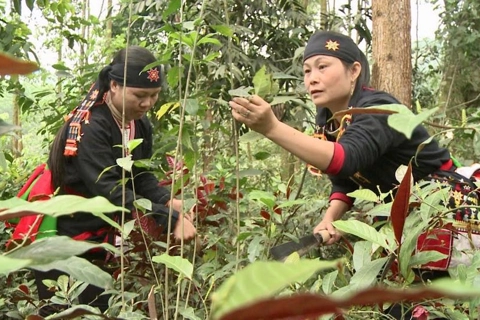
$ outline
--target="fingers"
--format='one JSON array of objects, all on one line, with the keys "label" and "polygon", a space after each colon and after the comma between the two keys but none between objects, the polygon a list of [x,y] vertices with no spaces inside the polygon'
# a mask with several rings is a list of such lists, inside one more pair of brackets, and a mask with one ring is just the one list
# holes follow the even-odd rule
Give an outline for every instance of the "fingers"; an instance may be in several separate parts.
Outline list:
[{"label": "fingers", "polygon": [[331,222],[323,221],[317,225],[314,229],[314,233],[318,233],[323,230],[327,230],[331,237],[326,243],[328,245],[334,244],[340,240],[341,236],[340,232],[337,231]]},{"label": "fingers", "polygon": [[229,104],[232,109],[232,115],[236,116],[235,113],[241,117],[240,119],[236,117],[235,117],[237,120],[243,120],[249,118],[252,112],[251,105],[249,109],[249,104],[248,100],[241,98],[234,98],[234,100],[230,101]]}]

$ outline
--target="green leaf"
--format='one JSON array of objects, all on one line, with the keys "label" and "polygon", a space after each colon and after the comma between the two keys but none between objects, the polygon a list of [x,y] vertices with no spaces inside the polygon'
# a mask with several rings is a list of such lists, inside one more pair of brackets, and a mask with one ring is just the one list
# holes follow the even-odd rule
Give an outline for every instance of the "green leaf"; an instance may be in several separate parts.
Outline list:
[{"label": "green leaf", "polygon": [[248,259],[251,263],[252,262],[256,261],[258,257],[259,257],[261,252],[264,248],[260,243],[261,243],[263,239],[261,236],[257,236],[253,238],[253,240],[249,243],[248,250]]},{"label": "green leaf", "polygon": [[29,266],[36,270],[45,272],[54,269],[65,272],[77,280],[85,282],[106,289],[113,288],[113,280],[110,274],[109,274],[87,260],[76,256],[63,260],[54,261],[50,263],[38,265],[34,264]]},{"label": "green leaf", "polygon": [[168,70],[167,77],[167,81],[170,87],[175,88],[179,83],[180,75],[183,74],[184,70],[184,67],[176,66],[175,66]]},{"label": "green leaf", "polygon": [[181,5],[181,0],[170,0],[166,9],[163,11],[162,16],[163,20],[166,20],[168,16],[176,12],[180,9]]},{"label": "green leaf", "polygon": [[26,4],[27,6],[30,10],[31,11],[33,10],[34,6],[35,0],[26,0]]},{"label": "green leaf", "polygon": [[357,270],[350,280],[349,285],[343,287],[336,291],[332,293],[332,297],[343,297],[354,293],[360,290],[373,286],[376,282],[379,274],[389,257],[385,257],[367,263],[359,270]]},{"label": "green leaf", "polygon": [[270,157],[272,155],[268,152],[264,151],[259,151],[261,152],[258,152],[254,154],[254,158],[257,160],[264,160]]},{"label": "green leaf", "polygon": [[414,115],[410,109],[404,105],[402,104],[389,104],[385,105],[381,105],[370,107],[365,108],[366,111],[367,109],[367,114],[369,109],[376,109],[394,112],[395,113],[409,115]]},{"label": "green leaf", "polygon": [[210,27],[214,29],[217,32],[227,37],[232,37],[234,33],[233,32],[233,28],[227,25],[210,25]]},{"label": "green leaf", "polygon": [[250,192],[248,196],[250,200],[253,200],[265,204],[268,208],[273,209],[274,204],[275,206],[276,197],[271,193],[259,190],[254,190]]},{"label": "green leaf", "polygon": [[199,108],[199,104],[197,99],[186,99],[185,104],[185,110],[189,115],[193,115],[193,116],[197,115]]},{"label": "green leaf", "polygon": [[339,261],[302,260],[296,263],[290,263],[286,264],[274,261],[257,261],[249,265],[232,276],[225,281],[216,292],[212,294],[212,319],[217,319],[230,311],[247,304],[258,300],[276,295],[282,289],[288,285],[311,276],[318,271],[336,268],[340,263]]},{"label": "green leaf", "polygon": [[119,166],[126,171],[131,172],[132,167],[134,162],[132,159],[132,155],[130,154],[129,154],[125,157],[116,159],[116,162],[118,166]]},{"label": "green leaf", "polygon": [[167,254],[161,254],[163,255],[151,257],[153,262],[160,263],[164,264],[167,268],[172,269],[179,273],[182,276],[191,279],[193,272],[193,266],[191,262],[179,256],[171,256]]},{"label": "green leaf", "polygon": [[254,85],[254,88],[255,94],[261,97],[265,97],[271,93],[272,84],[273,78],[272,80],[272,75],[267,74],[265,65],[262,68],[258,70],[254,76],[252,81]]},{"label": "green leaf", "polygon": [[156,112],[156,115],[157,119],[161,119],[167,112],[172,111],[176,109],[180,106],[180,103],[178,102],[171,102],[164,104],[160,107],[159,111]]},{"label": "green leaf", "polygon": [[10,273],[21,269],[28,266],[31,262],[33,260],[27,259],[17,259],[2,255],[0,255],[0,275],[6,275]]},{"label": "green leaf", "polygon": [[410,139],[415,128],[428,118],[438,110],[438,108],[432,108],[434,109],[427,110],[417,115],[411,114],[393,114],[388,117],[388,124],[394,129],[399,132],[404,134],[408,139]]},{"label": "green leaf", "polygon": [[220,46],[221,44],[221,42],[217,39],[211,37],[214,35],[209,35],[202,37],[197,43],[197,45],[208,44],[208,43]]},{"label": "green leaf", "polygon": [[356,190],[347,194],[347,196],[362,200],[368,201],[371,202],[375,202],[375,203],[379,201],[379,197],[372,191],[368,189],[359,189],[357,190]]},{"label": "green leaf", "polygon": [[352,259],[353,261],[353,266],[355,270],[359,270],[366,264],[370,262],[371,262],[372,246],[371,242],[365,241],[357,241],[354,246],[354,250]]},{"label": "green leaf", "polygon": [[185,309],[181,309],[179,312],[182,316],[184,318],[190,320],[203,320],[195,315],[195,309],[191,307],[189,307]]},{"label": "green leaf", "polygon": [[250,90],[254,89],[251,87],[245,87],[243,86],[238,88],[229,90],[228,93],[230,96],[235,97],[242,97],[246,98],[250,96],[251,96]]},{"label": "green leaf", "polygon": [[134,205],[135,207],[140,209],[144,212],[148,211],[152,211],[152,203],[149,199],[143,198],[141,198],[134,201]]},{"label": "green leaf", "polygon": [[239,137],[239,142],[244,142],[242,143],[249,142],[254,142],[264,138],[265,137],[261,134],[257,132],[253,131],[250,131],[244,134]]},{"label": "green leaf", "polygon": [[322,291],[323,289],[324,294],[328,295],[332,293],[333,292],[333,288],[339,272],[340,271],[336,270],[334,271],[329,273],[324,276],[322,280],[323,280],[322,285]]},{"label": "green leaf", "polygon": [[286,102],[296,100],[296,97],[292,96],[275,96],[271,102],[270,101],[270,105],[274,106],[275,105],[282,104]]},{"label": "green leaf", "polygon": [[277,208],[285,208],[299,205],[303,205],[308,203],[308,201],[304,199],[297,199],[293,200],[288,200],[281,203]]},{"label": "green leaf", "polygon": [[143,138],[139,138],[141,139],[135,139],[128,141],[127,146],[130,153],[136,148],[143,142]]},{"label": "green leaf", "polygon": [[412,256],[411,260],[409,262],[409,266],[411,267],[416,266],[420,266],[427,263],[441,260],[447,258],[448,256],[437,251],[421,251],[423,252],[419,252]]},{"label": "green leaf", "polygon": [[14,198],[0,202],[0,209],[7,209],[7,210],[0,212],[0,219],[7,220],[11,218],[24,216],[32,214],[44,214],[56,217],[73,214],[79,212],[89,212],[97,216],[105,216],[104,213],[117,212],[128,212],[128,210],[112,204],[105,198],[99,196],[92,198],[85,198],[80,196],[70,195],[59,195],[61,196],[56,196],[46,201],[29,202],[18,198]]},{"label": "green leaf", "polygon": [[390,247],[387,243],[386,236],[380,233],[372,227],[360,221],[354,220],[343,221],[339,220],[339,221],[332,222],[334,226],[341,231],[352,234],[363,239],[377,244],[386,249],[390,249]]},{"label": "green leaf", "polygon": [[53,68],[60,71],[70,71],[70,68],[69,68],[62,64],[53,64],[52,67]]},{"label": "green leaf", "polygon": [[423,229],[427,227],[428,222],[422,221],[421,216],[419,215],[409,215],[406,222],[408,225],[408,232],[404,233],[404,238],[399,254],[399,263],[400,273],[406,278],[408,278],[409,272],[410,261],[412,257],[412,254],[416,248],[417,240]]},{"label": "green leaf", "polygon": [[32,260],[31,264],[40,265],[49,263],[53,261],[66,259],[74,256],[79,255],[92,249],[99,248],[107,249],[113,252],[119,253],[117,249],[108,243],[93,243],[82,241],[78,241],[66,236],[53,236],[40,239],[35,241],[29,245],[10,252],[5,256],[12,258],[19,259]]},{"label": "green leaf", "polygon": [[241,170],[239,173],[239,178],[247,177],[251,176],[255,176],[263,174],[263,171],[262,171],[258,169],[244,169],[246,170]]}]

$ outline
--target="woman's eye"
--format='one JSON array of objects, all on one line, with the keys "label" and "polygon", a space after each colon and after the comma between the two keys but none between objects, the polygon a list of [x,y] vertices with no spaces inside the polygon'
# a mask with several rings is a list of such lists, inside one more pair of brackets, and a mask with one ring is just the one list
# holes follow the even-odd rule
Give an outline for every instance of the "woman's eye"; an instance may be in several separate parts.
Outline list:
[{"label": "woman's eye", "polygon": [[319,68],[321,70],[327,67],[326,65],[319,65],[318,69]]},{"label": "woman's eye", "polygon": [[306,74],[310,73],[310,70],[306,69],[305,71],[304,69],[304,74]]}]

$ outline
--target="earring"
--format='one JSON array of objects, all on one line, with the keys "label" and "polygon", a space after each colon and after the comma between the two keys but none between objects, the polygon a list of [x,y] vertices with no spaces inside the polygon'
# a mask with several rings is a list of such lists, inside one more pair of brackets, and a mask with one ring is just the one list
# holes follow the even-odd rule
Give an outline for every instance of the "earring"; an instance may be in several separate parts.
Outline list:
[{"label": "earring", "polygon": [[355,82],[352,82],[351,87],[350,96],[352,96],[354,92],[355,88]]}]

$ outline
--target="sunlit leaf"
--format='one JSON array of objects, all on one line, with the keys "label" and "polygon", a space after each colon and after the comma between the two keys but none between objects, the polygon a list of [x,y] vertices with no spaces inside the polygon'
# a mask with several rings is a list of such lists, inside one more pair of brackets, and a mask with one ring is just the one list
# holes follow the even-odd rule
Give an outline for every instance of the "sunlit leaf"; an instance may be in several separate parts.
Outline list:
[{"label": "sunlit leaf", "polygon": [[379,198],[377,194],[372,191],[368,189],[360,189],[356,190],[347,194],[347,196],[354,198],[371,202],[378,202],[379,200]]},{"label": "sunlit leaf", "polygon": [[270,101],[270,105],[274,106],[275,105],[282,104],[291,101],[296,100],[296,97],[292,96],[275,96],[271,102]]},{"label": "sunlit leaf", "polygon": [[[340,262],[336,261],[302,260],[298,262],[286,264],[274,261],[257,261],[249,265],[232,276],[223,283],[220,287],[212,296],[212,318],[217,319],[226,313],[239,307],[258,300],[264,298],[275,295],[280,290],[286,286],[299,280],[312,275],[317,271],[336,268]],[[248,317],[240,317],[234,319],[251,319]]]},{"label": "sunlit leaf", "polygon": [[228,94],[233,97],[242,97],[247,98],[247,97],[251,96],[250,90],[254,89],[251,87],[238,87],[240,88],[232,89],[228,90]]},{"label": "sunlit leaf", "polygon": [[204,320],[195,315],[195,309],[191,307],[189,307],[185,309],[181,309],[179,312],[182,317],[189,320]]},{"label": "sunlit leaf", "polygon": [[[45,201],[28,202],[18,198],[0,201],[0,208],[8,209],[0,212],[0,220],[6,220],[17,217],[20,217],[33,214],[46,214],[55,217],[81,212],[89,212],[95,215],[105,217],[104,213],[127,211],[126,209],[112,204],[105,198],[99,196],[92,198],[85,198],[80,196],[70,195],[60,195]],[[118,226],[115,222],[114,224]]]},{"label": "sunlit leaf", "polygon": [[233,28],[227,25],[210,25],[210,27],[214,29],[217,32],[227,37],[232,37],[233,35]]},{"label": "sunlit leaf", "polygon": [[152,257],[152,261],[158,263],[163,263],[166,267],[171,269],[177,272],[182,276],[190,279],[192,278],[193,270],[193,266],[191,262],[179,256],[171,256],[167,254],[163,254],[161,255]]},{"label": "sunlit leaf", "polygon": [[134,162],[132,159],[132,155],[130,154],[129,154],[125,157],[116,159],[116,162],[118,166],[119,166],[126,171],[131,172],[132,167]]},{"label": "sunlit leaf", "polygon": [[341,220],[333,222],[335,227],[341,231],[352,234],[365,240],[370,241],[377,244],[386,249],[390,249],[390,247],[387,243],[386,236],[380,233],[371,226],[367,224],[357,220],[352,220],[344,221]]},{"label": "sunlit leaf", "polygon": [[253,169],[249,169],[241,170],[239,173],[239,178],[247,177],[251,176],[255,176],[263,174],[263,171],[258,169],[255,169],[251,168]]},{"label": "sunlit leaf", "polygon": [[255,94],[261,97],[265,97],[271,93],[272,82],[273,80],[271,75],[267,73],[266,68],[264,65],[263,67],[256,72],[254,76],[252,81],[254,85],[254,88]]},{"label": "sunlit leaf", "polygon": [[143,143],[143,138],[138,138],[140,139],[133,139],[128,141],[127,145],[129,152],[131,152],[136,148]]},{"label": "sunlit leaf", "polygon": [[406,138],[410,139],[415,128],[419,125],[426,120],[438,110],[438,108],[434,108],[432,109],[426,110],[421,113],[417,115],[401,114],[394,114],[388,117],[388,122],[389,126],[390,126],[397,131],[404,134]]},{"label": "sunlit leaf", "polygon": [[370,262],[371,260],[372,249],[372,245],[370,242],[366,241],[357,241],[354,245],[354,250],[352,259],[353,263],[353,266],[355,270],[360,270],[365,264]]},{"label": "sunlit leaf", "polygon": [[170,0],[169,2],[168,0],[168,5],[166,9],[164,11],[163,9],[162,16],[163,20],[166,20],[168,16],[176,12],[180,9],[181,5],[181,0]]},{"label": "sunlit leaf", "polygon": [[141,198],[134,201],[134,204],[136,208],[140,208],[143,212],[148,211],[152,211],[152,204],[151,200],[145,198]]},{"label": "sunlit leaf", "polygon": [[167,112],[172,111],[180,107],[180,103],[178,102],[170,102],[165,104],[164,104],[160,107],[159,111],[156,112],[156,115],[157,119],[161,119]]},{"label": "sunlit leaf", "polygon": [[335,270],[325,275],[322,280],[323,280],[322,285],[322,291],[327,295],[332,293],[339,271],[337,270]]},{"label": "sunlit leaf", "polygon": [[447,255],[441,253],[437,251],[421,251],[423,252],[419,252],[412,256],[411,260],[409,262],[409,266],[420,266],[428,263],[438,261],[447,258]]}]

